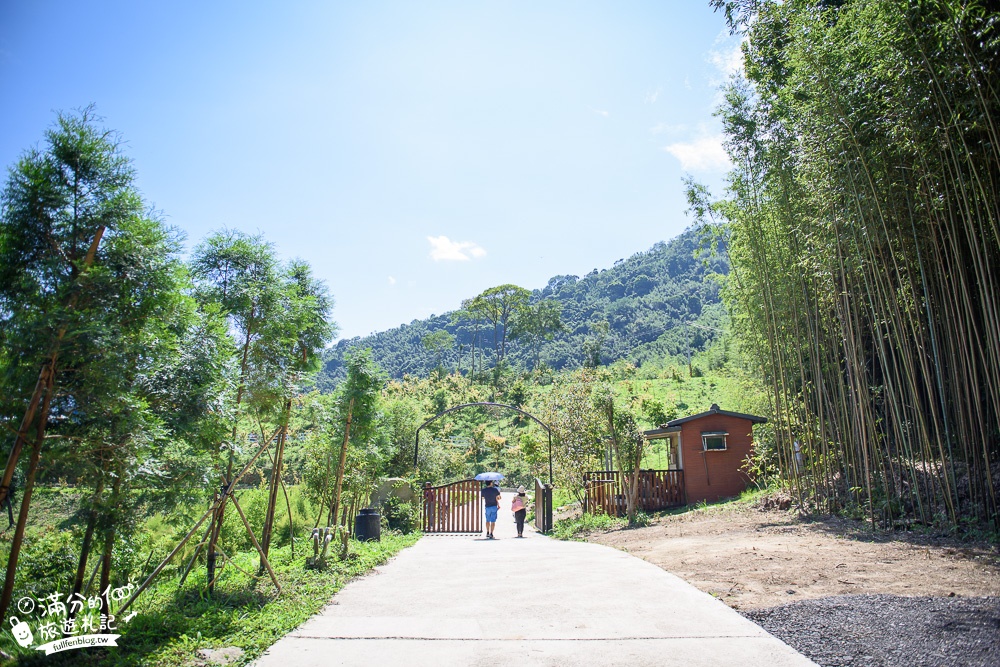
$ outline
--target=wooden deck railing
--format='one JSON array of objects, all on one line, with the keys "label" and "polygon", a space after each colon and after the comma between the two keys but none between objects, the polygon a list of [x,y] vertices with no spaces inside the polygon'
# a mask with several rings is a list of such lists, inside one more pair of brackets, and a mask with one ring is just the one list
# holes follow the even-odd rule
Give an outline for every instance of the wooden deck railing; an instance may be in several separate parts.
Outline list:
[{"label": "wooden deck railing", "polygon": [[[637,505],[638,509],[645,511],[656,511],[686,505],[682,470],[644,470],[640,472]],[[626,490],[617,471],[598,471],[584,473],[585,499],[585,511],[592,513],[603,513],[614,516],[623,516],[626,512]]]}]

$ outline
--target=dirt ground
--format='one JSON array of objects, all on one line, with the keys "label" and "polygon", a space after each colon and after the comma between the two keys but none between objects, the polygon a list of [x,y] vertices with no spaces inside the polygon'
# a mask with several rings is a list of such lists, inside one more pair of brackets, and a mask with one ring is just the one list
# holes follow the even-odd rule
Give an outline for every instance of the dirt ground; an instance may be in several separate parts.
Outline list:
[{"label": "dirt ground", "polygon": [[648,527],[589,534],[587,540],[622,549],[659,566],[720,599],[735,609],[746,610],[767,608],[802,600],[838,595],[887,594],[902,596],[1000,596],[1000,552],[995,545],[963,543],[953,539],[909,533],[872,535],[861,522],[837,518],[811,520],[799,517],[798,513],[731,503],[658,518]]}]

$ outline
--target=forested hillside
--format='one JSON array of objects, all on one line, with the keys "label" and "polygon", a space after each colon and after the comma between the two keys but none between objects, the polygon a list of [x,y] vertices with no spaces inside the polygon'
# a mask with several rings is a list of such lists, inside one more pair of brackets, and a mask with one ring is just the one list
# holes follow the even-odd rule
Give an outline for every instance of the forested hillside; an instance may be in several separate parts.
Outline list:
[{"label": "forested hillside", "polygon": [[[517,336],[516,327],[507,349],[506,363],[512,367],[533,368],[537,361],[555,370],[585,366],[599,359],[602,364],[625,358],[638,364],[667,355],[683,355],[701,350],[714,338],[722,317],[718,276],[729,271],[724,253],[714,253],[703,247],[695,230],[688,230],[670,241],[616,262],[612,268],[588,273],[582,277],[571,275],[554,276],[543,289],[531,291],[530,305],[553,300],[558,306],[562,327],[547,340],[534,341],[529,336]],[[456,310],[368,336],[343,340],[327,351],[318,386],[327,391],[345,376],[344,354],[353,347],[371,347],[374,359],[391,377],[400,378],[406,373],[422,375],[441,365],[449,370],[470,371],[475,353],[476,370],[491,367],[495,361],[493,326],[488,322],[478,321],[466,311]],[[443,331],[451,335],[445,350],[425,343],[428,335]]]}]

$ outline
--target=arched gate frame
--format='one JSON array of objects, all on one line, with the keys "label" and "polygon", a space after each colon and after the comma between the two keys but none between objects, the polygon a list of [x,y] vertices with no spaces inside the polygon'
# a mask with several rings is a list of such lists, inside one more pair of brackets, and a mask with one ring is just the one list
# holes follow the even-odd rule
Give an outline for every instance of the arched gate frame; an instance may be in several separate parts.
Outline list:
[{"label": "arched gate frame", "polygon": [[427,426],[443,416],[461,409],[477,406],[502,408],[514,411],[530,419],[544,429],[547,435],[548,441],[549,475],[549,485],[553,485],[552,442],[552,434],[549,426],[530,413],[513,406],[509,405],[491,402],[474,402],[458,405],[443,411],[421,424],[417,429],[415,435],[414,468],[416,468],[418,459],[420,430]]}]

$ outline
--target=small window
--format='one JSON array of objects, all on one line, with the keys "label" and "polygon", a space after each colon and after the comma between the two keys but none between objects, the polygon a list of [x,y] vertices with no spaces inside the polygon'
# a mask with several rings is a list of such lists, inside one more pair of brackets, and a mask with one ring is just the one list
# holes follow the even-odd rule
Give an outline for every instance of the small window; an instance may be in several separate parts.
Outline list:
[{"label": "small window", "polygon": [[727,449],[727,432],[702,432],[703,447],[705,451],[721,451]]}]

